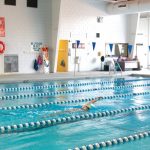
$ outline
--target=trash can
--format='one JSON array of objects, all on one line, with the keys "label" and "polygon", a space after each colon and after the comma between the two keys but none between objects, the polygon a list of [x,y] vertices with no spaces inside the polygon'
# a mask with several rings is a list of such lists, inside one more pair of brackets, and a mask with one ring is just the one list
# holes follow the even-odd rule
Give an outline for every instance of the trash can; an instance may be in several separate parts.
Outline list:
[{"label": "trash can", "polygon": [[104,71],[109,71],[109,65],[104,65]]}]

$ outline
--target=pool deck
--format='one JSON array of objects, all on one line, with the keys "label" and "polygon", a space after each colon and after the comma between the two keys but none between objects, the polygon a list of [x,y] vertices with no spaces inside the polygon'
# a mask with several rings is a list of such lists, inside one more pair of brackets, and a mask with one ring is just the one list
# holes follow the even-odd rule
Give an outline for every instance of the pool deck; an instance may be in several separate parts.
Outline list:
[{"label": "pool deck", "polygon": [[119,77],[123,76],[132,75],[143,76],[150,77],[150,70],[148,69],[144,69],[146,70],[134,71],[125,71],[121,73],[121,72],[114,73],[112,70],[110,73],[106,71],[93,71],[75,72],[70,72],[54,73],[44,74],[44,73],[26,74],[4,74],[0,75],[0,83],[10,83],[21,82],[38,81],[58,80],[75,79],[86,78],[103,77]]}]

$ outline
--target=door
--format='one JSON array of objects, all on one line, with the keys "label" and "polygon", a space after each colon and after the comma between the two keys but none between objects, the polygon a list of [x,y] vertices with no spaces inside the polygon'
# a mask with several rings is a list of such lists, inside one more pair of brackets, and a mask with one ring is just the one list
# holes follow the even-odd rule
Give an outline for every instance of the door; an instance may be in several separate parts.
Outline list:
[{"label": "door", "polygon": [[144,67],[142,68],[147,68],[148,64],[148,59],[147,55],[148,51],[147,47],[141,44],[142,45],[136,45],[136,49],[137,57],[140,63],[140,66]]},{"label": "door", "polygon": [[58,57],[57,64],[57,72],[67,72],[68,70],[68,40],[60,40],[59,43]]}]

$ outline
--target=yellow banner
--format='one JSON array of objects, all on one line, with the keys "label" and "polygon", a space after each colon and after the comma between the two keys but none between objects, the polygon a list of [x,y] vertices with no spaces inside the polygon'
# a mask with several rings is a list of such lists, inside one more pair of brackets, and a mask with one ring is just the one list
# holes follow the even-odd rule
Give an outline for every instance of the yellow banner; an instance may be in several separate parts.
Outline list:
[{"label": "yellow banner", "polygon": [[58,59],[57,64],[57,72],[67,72],[68,70],[68,40],[60,40],[59,43]]}]

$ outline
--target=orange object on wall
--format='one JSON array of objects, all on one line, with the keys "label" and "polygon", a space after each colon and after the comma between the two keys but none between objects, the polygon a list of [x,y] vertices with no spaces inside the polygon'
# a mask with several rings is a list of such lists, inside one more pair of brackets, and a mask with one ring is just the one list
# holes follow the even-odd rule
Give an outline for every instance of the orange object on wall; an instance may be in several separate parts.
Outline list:
[{"label": "orange object on wall", "polygon": [[57,72],[67,72],[68,70],[68,40],[60,40],[59,43],[58,57],[57,64]]},{"label": "orange object on wall", "polygon": [[0,37],[5,37],[5,18],[4,17],[0,17]]},{"label": "orange object on wall", "polygon": [[0,54],[3,54],[5,50],[5,46],[4,42],[0,41]]}]

